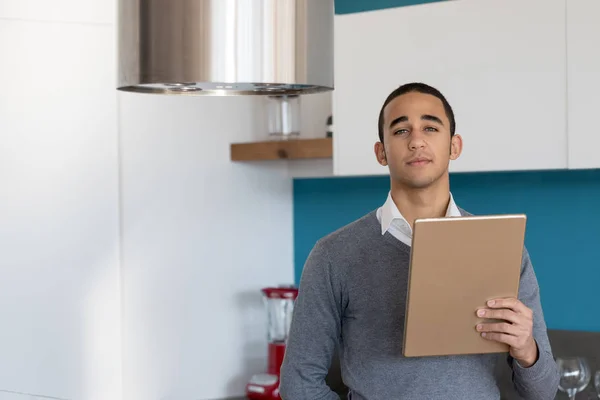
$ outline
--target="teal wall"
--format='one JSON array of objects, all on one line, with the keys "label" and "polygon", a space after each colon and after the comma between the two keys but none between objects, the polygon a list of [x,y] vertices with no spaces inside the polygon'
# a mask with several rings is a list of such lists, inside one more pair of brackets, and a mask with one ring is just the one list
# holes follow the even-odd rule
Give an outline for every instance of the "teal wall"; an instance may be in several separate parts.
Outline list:
[{"label": "teal wall", "polygon": [[[526,213],[528,217],[526,242],[540,285],[543,305],[548,326],[553,329],[567,329],[600,331],[600,170],[581,170],[577,171],[564,171],[451,174],[451,190],[458,205],[475,214]],[[294,222],[295,278],[297,284],[305,261],[316,240],[378,207],[385,201],[389,188],[389,177],[369,177],[365,178],[338,178],[294,179]]]},{"label": "teal wall", "polygon": [[335,14],[344,14],[368,11],[391,8],[403,6],[408,6],[417,4],[430,3],[445,0],[335,0]]}]

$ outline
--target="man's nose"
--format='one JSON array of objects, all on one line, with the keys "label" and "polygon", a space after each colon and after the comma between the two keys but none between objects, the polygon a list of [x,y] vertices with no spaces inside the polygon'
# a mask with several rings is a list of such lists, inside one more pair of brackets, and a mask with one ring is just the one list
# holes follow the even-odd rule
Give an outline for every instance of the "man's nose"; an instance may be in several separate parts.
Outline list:
[{"label": "man's nose", "polygon": [[426,143],[423,137],[422,133],[417,131],[418,132],[413,132],[410,137],[409,146],[410,149],[413,150],[419,149],[425,147]]}]

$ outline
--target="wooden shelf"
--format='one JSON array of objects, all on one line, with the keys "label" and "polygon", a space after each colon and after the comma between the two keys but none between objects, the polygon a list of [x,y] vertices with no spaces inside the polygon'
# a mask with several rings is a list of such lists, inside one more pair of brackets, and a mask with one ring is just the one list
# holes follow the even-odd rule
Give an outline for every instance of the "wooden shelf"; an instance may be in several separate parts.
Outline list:
[{"label": "wooden shelf", "polygon": [[332,138],[318,138],[316,139],[296,139],[243,143],[237,143],[231,144],[231,161],[285,160],[332,158]]}]

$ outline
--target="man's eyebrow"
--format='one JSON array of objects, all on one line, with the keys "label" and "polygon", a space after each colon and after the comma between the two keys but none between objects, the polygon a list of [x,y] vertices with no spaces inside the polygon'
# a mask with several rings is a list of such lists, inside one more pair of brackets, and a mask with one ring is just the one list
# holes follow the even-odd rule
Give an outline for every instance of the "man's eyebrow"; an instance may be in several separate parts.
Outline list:
[{"label": "man's eyebrow", "polygon": [[405,122],[408,121],[408,117],[406,116],[400,116],[391,121],[390,125],[389,123],[389,128],[390,128],[397,124],[401,122]]},{"label": "man's eyebrow", "polygon": [[[423,120],[435,122],[443,126],[444,126],[443,122],[442,121],[439,117],[432,115],[429,114],[425,114],[421,116],[421,120]],[[390,125],[389,123],[389,128],[390,128],[399,123],[408,121],[408,117],[406,116],[400,116],[391,121]]]},{"label": "man's eyebrow", "polygon": [[422,115],[421,118],[423,120],[432,121],[437,123],[443,126],[444,125],[441,119],[435,116],[426,114],[424,115]]}]

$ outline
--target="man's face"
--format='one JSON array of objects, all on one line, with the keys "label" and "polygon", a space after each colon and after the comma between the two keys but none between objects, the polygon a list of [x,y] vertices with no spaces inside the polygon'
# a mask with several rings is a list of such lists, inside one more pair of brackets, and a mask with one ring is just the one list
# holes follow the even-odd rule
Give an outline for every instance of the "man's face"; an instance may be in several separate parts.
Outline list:
[{"label": "man's face", "polygon": [[378,142],[375,147],[375,151],[380,164],[389,166],[390,174],[392,179],[408,187],[417,189],[427,187],[448,173],[449,161],[458,158],[462,149],[462,140],[458,134],[451,138],[449,122],[441,100],[434,96],[416,92],[410,92],[395,98],[384,109],[384,146]]}]

